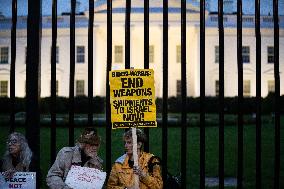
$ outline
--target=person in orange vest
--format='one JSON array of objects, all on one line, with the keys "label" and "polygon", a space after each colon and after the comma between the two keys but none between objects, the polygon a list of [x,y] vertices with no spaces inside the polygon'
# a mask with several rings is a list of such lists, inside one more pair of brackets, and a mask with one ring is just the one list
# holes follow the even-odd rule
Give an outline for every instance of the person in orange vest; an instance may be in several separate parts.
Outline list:
[{"label": "person in orange vest", "polygon": [[139,179],[139,189],[163,189],[163,182],[161,172],[161,168],[160,163],[158,158],[152,158],[154,155],[143,151],[143,144],[147,141],[145,134],[139,129],[136,130],[137,136],[137,146],[138,162],[138,166],[134,167],[133,153],[133,149],[132,132],[130,128],[129,130],[125,132],[123,136],[124,144],[125,149],[126,153],[117,159],[114,164],[111,171],[107,184],[108,189],[135,189],[134,178],[134,174],[138,175]]}]

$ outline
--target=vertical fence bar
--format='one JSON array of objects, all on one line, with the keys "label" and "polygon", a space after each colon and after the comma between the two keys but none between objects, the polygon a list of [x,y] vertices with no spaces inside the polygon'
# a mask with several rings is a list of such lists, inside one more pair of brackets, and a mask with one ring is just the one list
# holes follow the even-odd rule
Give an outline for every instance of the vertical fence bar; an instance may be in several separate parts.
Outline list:
[{"label": "vertical fence bar", "polygon": [[243,187],[243,70],[242,49],[242,0],[238,0],[237,3],[237,56],[238,76],[238,158],[237,179],[237,187],[238,189],[242,189]]},{"label": "vertical fence bar", "polygon": [[[144,0],[144,69],[149,69],[149,0]],[[144,151],[149,152],[149,140],[146,141],[144,145]],[[149,128],[145,128],[144,131],[144,132],[148,139],[149,139]]]},{"label": "vertical fence bar", "polygon": [[56,156],[56,60],[56,55],[57,35],[57,0],[53,0],[52,3],[52,38],[51,57],[51,101],[50,105],[51,121],[51,137],[50,141],[51,147],[51,151],[50,156],[51,162],[52,164],[55,160]]},{"label": "vertical fence bar", "polygon": [[[41,23],[42,25],[41,18],[41,0],[36,1],[30,0],[28,2],[28,11],[27,34],[27,53],[26,76],[26,88],[27,86],[26,101],[26,134],[29,145],[31,149],[37,158],[40,159],[40,116],[39,109],[40,87],[40,81],[41,75],[40,71],[41,59]],[[40,163],[38,160],[36,163],[36,168],[38,171],[40,167]]]},{"label": "vertical fence bar", "polygon": [[181,120],[181,127],[182,125],[181,132],[181,184],[182,188],[186,188],[187,162],[186,164],[187,156],[187,98],[186,100],[187,94],[187,88],[186,83],[187,85],[186,78],[186,0],[182,0],[181,3],[181,89],[182,93],[181,100],[182,105]]},{"label": "vertical fence bar", "polygon": [[130,24],[131,20],[130,22],[131,6],[131,0],[126,0],[126,4],[125,21],[125,69],[130,69],[130,40],[131,36],[130,29]]},{"label": "vertical fence bar", "polygon": [[10,120],[10,133],[13,132],[14,132],[15,128],[15,70],[16,52],[16,35],[17,17],[17,0],[13,0],[12,3],[12,18],[11,37],[11,59],[10,78]]},{"label": "vertical fence bar", "polygon": [[205,0],[200,0],[200,189],[204,189],[205,187],[205,110],[204,106],[205,96]]},{"label": "vertical fence bar", "polygon": [[273,9],[274,29],[274,70],[275,90],[275,157],[274,178],[274,189],[278,189],[280,188],[279,184],[280,170],[280,86],[279,65],[279,25],[278,4],[278,0],[274,0],[273,3]]},{"label": "vertical fence bar", "polygon": [[168,137],[168,0],[163,0],[163,101],[162,110],[163,108],[162,115],[162,159],[163,157],[162,168],[163,180],[166,180],[167,176],[167,170],[168,150],[168,141],[167,143]]},{"label": "vertical fence bar", "polygon": [[219,38],[219,88],[219,125],[219,175],[219,188],[222,189],[224,188],[224,36],[223,15],[223,0],[218,0],[218,18]]},{"label": "vertical fence bar", "polygon": [[261,189],[261,44],[260,23],[260,0],[255,0],[255,25],[256,45],[256,188]]},{"label": "vertical fence bar", "polygon": [[69,90],[69,146],[73,146],[74,144],[74,88],[75,68],[75,16],[76,0],[71,0],[71,6],[70,25],[70,71]]},{"label": "vertical fence bar", "polygon": [[88,126],[91,127],[93,126],[93,31],[94,13],[94,0],[89,0],[89,14],[88,33]]},{"label": "vertical fence bar", "polygon": [[149,69],[149,0],[144,0],[144,69]]},{"label": "vertical fence bar", "polygon": [[111,71],[112,63],[112,0],[107,0],[107,61],[106,80],[106,105],[105,103],[106,109],[106,155],[107,159],[106,157],[106,172],[110,172],[111,171],[111,167],[112,161],[110,157],[112,157],[111,150],[111,128],[112,130],[111,123],[111,119],[110,100],[110,95],[109,76],[109,71]]}]

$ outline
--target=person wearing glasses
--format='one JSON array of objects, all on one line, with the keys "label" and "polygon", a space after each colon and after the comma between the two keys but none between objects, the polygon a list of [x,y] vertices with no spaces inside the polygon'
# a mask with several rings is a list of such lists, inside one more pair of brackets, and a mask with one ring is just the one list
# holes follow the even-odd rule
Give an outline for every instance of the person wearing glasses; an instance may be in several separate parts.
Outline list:
[{"label": "person wearing glasses", "polygon": [[98,170],[102,170],[102,165],[103,161],[97,154],[100,144],[101,139],[97,132],[97,130],[93,128],[86,128],[77,140],[77,144],[73,147],[65,147],[60,150],[57,155],[55,162],[49,170],[47,175],[46,182],[50,189],[68,189],[70,188],[65,182],[68,173],[72,165],[100,169]]},{"label": "person wearing glasses", "polygon": [[136,130],[137,138],[137,146],[138,162],[138,166],[133,166],[134,164],[133,155],[133,151],[132,130],[130,129],[124,133],[123,138],[125,151],[126,153],[117,159],[114,164],[111,171],[107,184],[107,189],[135,189],[134,179],[134,175],[137,175],[139,178],[139,189],[163,189],[163,182],[161,174],[161,170],[160,161],[157,157],[152,154],[144,152],[143,150],[143,145],[146,141],[146,135],[139,129]]},{"label": "person wearing glasses", "polygon": [[2,173],[5,177],[12,177],[15,172],[22,172],[35,171],[36,163],[35,165],[35,160],[32,152],[28,145],[27,141],[25,137],[25,136],[20,133],[16,132],[9,134],[7,141],[6,142],[6,151],[1,161],[0,162],[0,169]]},{"label": "person wearing glasses", "polygon": [[17,172],[36,172],[37,178],[37,183],[38,187],[40,184],[40,180],[41,174],[40,170],[37,169],[36,162],[37,160],[31,150],[25,137],[22,133],[14,132],[9,135],[7,140],[6,143],[6,151],[0,162],[0,171],[5,178],[9,178],[13,177],[14,173]]}]

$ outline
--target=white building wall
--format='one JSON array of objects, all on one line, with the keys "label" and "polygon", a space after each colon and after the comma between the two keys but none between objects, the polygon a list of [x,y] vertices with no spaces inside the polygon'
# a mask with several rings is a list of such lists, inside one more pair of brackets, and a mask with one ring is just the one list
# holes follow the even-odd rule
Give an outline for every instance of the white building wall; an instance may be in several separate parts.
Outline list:
[{"label": "white building wall", "polygon": [[106,81],[106,77],[107,49],[107,31],[106,27],[100,26],[96,26],[94,30],[94,70],[93,74],[94,80],[94,93],[92,93],[96,96],[105,96],[106,92],[106,84],[105,86]]},{"label": "white building wall", "polygon": [[[94,96],[105,96],[106,92],[107,37],[106,14],[99,14],[95,16],[94,37],[94,47],[93,51],[94,63],[93,73],[94,77]],[[187,96],[199,96],[200,90],[200,36],[199,25],[193,21],[189,21],[187,27],[186,57],[187,63]],[[237,35],[236,28],[225,27],[225,32],[225,96],[236,96],[238,89],[237,50]],[[177,82],[181,77],[181,63],[176,63],[176,46],[181,45],[180,32],[180,15],[171,15],[169,24],[168,53],[169,66],[168,83],[168,96],[176,96]],[[57,79],[59,83],[59,96],[69,96],[70,50],[70,33],[69,28],[58,28],[57,46],[59,47],[59,62],[57,65]],[[215,82],[219,77],[219,64],[215,64],[215,46],[219,46],[218,39],[218,28],[206,27],[205,56],[206,91],[205,92],[207,96],[215,96]],[[156,97],[162,97],[163,93],[163,29],[161,19],[150,22],[150,45],[154,45],[154,63],[150,63],[150,68],[154,69],[155,75]],[[135,68],[143,68],[144,64],[144,37],[143,14],[132,17],[131,30],[131,66]],[[41,64],[41,97],[50,96],[50,81],[51,41],[51,28],[43,28],[42,35]],[[26,66],[25,61],[25,47],[27,46],[26,35],[26,30],[17,30],[16,85],[16,96],[25,97]],[[274,64],[267,64],[267,46],[273,46],[273,28],[262,29],[261,47],[262,63],[262,96],[266,96],[268,91],[267,84],[269,80],[274,80]],[[244,80],[251,80],[251,96],[255,95],[256,62],[254,28],[243,28],[243,46],[250,46],[250,64],[243,64],[244,72]],[[88,28],[76,28],[76,37],[75,46],[81,45],[85,47],[85,63],[81,64],[76,63],[75,68],[75,85],[77,80],[85,80],[85,95],[88,94]],[[125,56],[122,63],[114,63],[114,45],[123,45],[123,56],[125,53],[125,39],[124,14],[119,14],[114,16],[113,23],[112,56],[112,69],[124,69],[125,63]],[[283,74],[284,66],[283,62],[284,58],[282,51],[284,48],[284,33],[281,28],[279,41],[280,47],[279,59],[280,61],[280,83],[284,82]],[[10,29],[0,32],[0,46],[9,46],[9,63],[11,54],[10,37]],[[0,80],[7,80],[10,84],[10,64],[0,65]],[[281,85],[281,94],[284,94],[284,85]],[[193,16],[190,20],[197,19]]]},{"label": "white building wall", "polygon": [[[224,78],[225,82],[224,84],[225,96],[236,96],[238,89],[238,81],[237,58],[237,37],[236,29],[225,29],[224,46]],[[207,96],[215,96],[215,81],[219,79],[219,63],[215,63],[215,46],[219,46],[218,33],[218,29],[206,29],[206,50],[206,64],[205,69],[206,79],[206,92],[205,90]],[[256,43],[254,33],[254,29],[244,29],[243,34],[243,46],[250,46],[250,63],[243,63],[243,80],[250,80],[251,84],[251,96],[256,96]],[[273,46],[273,30],[264,32],[261,41],[261,72],[262,88],[261,92],[262,96],[266,96],[268,93],[268,80],[274,80],[274,64],[267,64],[267,46]],[[284,41],[282,36],[279,40],[280,48],[279,46],[280,52],[279,56],[280,64],[280,75],[281,83],[284,82],[283,77],[283,72],[281,73],[284,67],[282,61],[284,57],[281,51],[284,47],[283,43]],[[283,88],[281,85],[281,94],[283,94]]]}]

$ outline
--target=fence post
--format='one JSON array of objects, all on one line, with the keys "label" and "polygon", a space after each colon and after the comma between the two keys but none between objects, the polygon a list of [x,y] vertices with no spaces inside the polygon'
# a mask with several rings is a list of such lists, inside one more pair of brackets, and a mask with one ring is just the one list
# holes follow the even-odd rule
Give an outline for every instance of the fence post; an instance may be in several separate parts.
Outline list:
[{"label": "fence post", "polygon": [[[27,109],[26,120],[26,134],[29,145],[31,149],[37,157],[37,159],[40,159],[40,116],[39,109],[40,87],[40,78],[41,52],[41,0],[36,1],[30,0],[28,2],[28,13],[27,36],[27,53],[26,76],[26,105]],[[38,162],[36,163],[37,169],[39,169],[40,163]]]}]

